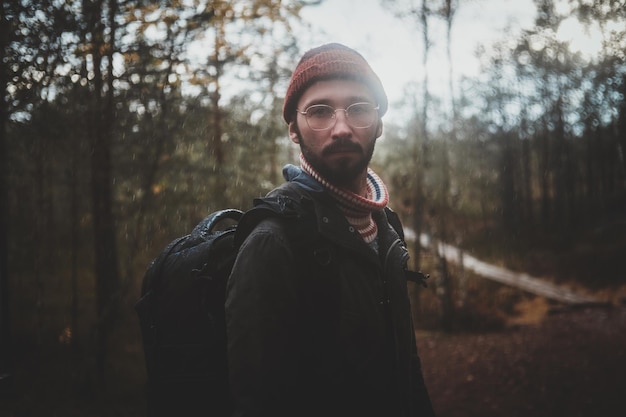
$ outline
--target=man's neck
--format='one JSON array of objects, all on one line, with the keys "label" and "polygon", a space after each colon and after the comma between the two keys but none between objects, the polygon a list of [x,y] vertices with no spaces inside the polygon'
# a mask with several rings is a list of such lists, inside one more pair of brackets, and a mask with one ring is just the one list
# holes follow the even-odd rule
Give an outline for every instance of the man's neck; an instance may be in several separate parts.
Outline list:
[{"label": "man's neck", "polygon": [[367,183],[367,169],[364,172],[352,181],[346,183],[342,185],[342,187],[354,193],[363,197],[367,197],[368,192]]}]

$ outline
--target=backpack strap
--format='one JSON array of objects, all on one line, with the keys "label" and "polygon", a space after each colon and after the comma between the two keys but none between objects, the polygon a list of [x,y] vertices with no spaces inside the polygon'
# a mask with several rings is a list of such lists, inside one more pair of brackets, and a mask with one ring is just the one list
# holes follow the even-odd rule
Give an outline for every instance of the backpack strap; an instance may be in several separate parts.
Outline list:
[{"label": "backpack strap", "polygon": [[403,228],[400,220],[398,215],[393,210],[388,207],[384,208],[389,223],[393,228],[399,236],[402,241],[405,242],[405,236]]},{"label": "backpack strap", "polygon": [[[402,241],[406,244],[405,237],[402,225],[398,215],[394,211],[387,207],[385,207],[385,211],[389,223],[394,229],[399,236]],[[412,282],[416,283],[426,288],[427,286],[427,279],[429,278],[429,274],[425,274],[420,271],[413,271],[406,268],[405,273],[406,280]]]},{"label": "backpack strap", "polygon": [[303,218],[307,212],[303,205],[303,200],[309,198],[305,190],[296,184],[291,182],[287,182],[276,188],[269,196],[255,199],[253,203],[254,207],[246,212],[239,221],[236,232],[234,242],[235,247],[239,247],[256,226],[262,221],[271,217],[277,217],[289,219],[294,219]]},{"label": "backpack strap", "polygon": [[204,218],[200,223],[198,223],[191,233],[191,239],[206,239],[210,235],[220,222],[227,220],[231,220],[237,222],[239,222],[244,213],[240,210],[236,209],[224,209],[213,213]]}]

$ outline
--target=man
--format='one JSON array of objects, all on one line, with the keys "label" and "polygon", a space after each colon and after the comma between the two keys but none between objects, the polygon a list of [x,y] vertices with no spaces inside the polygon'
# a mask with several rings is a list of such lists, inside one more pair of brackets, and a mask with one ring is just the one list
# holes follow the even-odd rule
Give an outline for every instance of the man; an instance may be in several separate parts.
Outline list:
[{"label": "man", "polygon": [[297,216],[265,220],[256,227],[243,243],[228,283],[226,307],[230,383],[236,416],[316,416],[350,416],[413,417],[434,415],[422,375],[410,313],[405,274],[408,252],[392,224],[399,223],[394,213],[387,209],[388,195],[383,181],[368,167],[388,104],[382,84],[363,57],[354,50],[339,44],[329,44],[311,50],[302,57],[293,74],[285,98],[283,116],[288,125],[289,138],[301,148],[300,167],[289,165],[283,170],[287,183],[269,194],[285,207],[294,206]]}]

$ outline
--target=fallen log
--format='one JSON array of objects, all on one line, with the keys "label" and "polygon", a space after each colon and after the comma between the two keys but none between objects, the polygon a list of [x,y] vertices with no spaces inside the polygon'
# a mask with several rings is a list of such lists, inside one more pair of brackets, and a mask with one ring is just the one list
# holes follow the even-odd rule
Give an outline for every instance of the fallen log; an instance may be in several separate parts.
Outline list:
[{"label": "fallen log", "polygon": [[[461,265],[465,269],[469,270],[482,277],[557,301],[571,305],[586,306],[607,306],[611,304],[600,300],[592,296],[578,293],[569,288],[552,283],[544,279],[532,276],[526,273],[517,272],[482,261],[454,246],[441,242],[436,245],[437,252],[450,262]],[[420,238],[420,245],[427,249],[432,249],[433,245],[428,235],[422,234]],[[410,241],[415,241],[415,233],[409,229],[405,229],[405,238]]]}]

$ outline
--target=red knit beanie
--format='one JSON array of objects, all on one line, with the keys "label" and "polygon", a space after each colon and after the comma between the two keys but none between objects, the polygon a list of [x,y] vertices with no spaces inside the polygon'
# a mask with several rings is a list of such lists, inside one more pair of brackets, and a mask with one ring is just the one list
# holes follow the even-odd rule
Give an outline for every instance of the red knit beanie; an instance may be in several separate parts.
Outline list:
[{"label": "red knit beanie", "polygon": [[380,118],[384,115],[388,107],[388,100],[380,80],[364,58],[354,50],[338,43],[330,43],[310,50],[304,54],[293,72],[286,94],[283,109],[283,118],[289,124],[294,117],[298,100],[308,87],[317,81],[341,78],[352,79],[363,83],[371,90],[377,102]]}]

